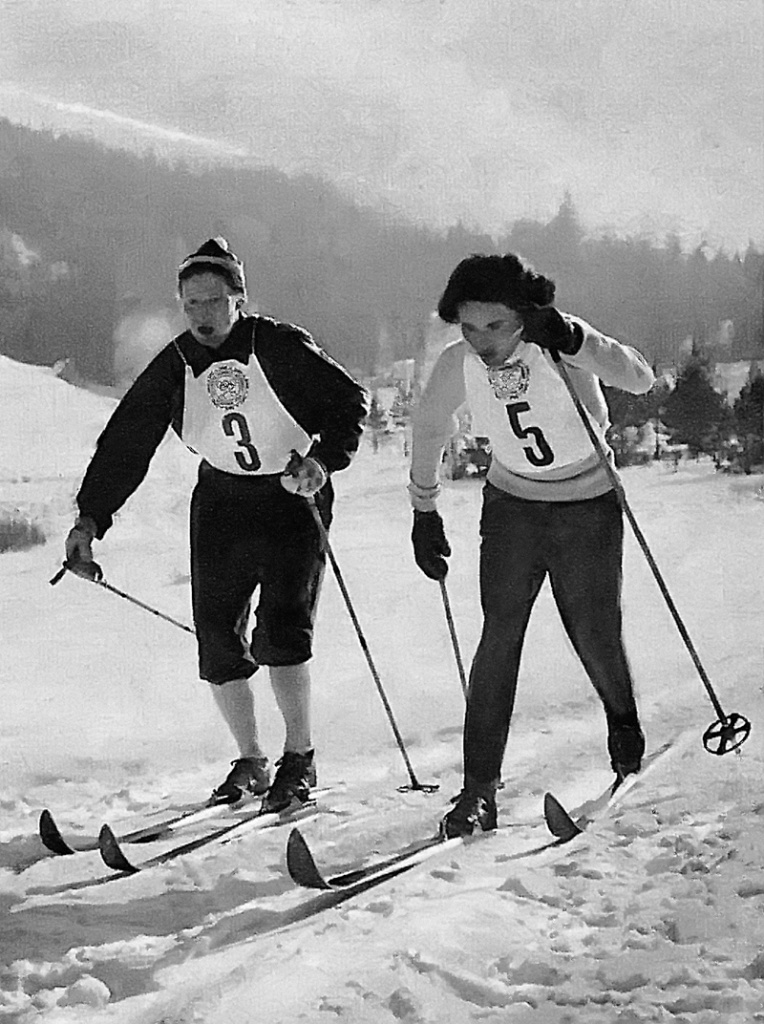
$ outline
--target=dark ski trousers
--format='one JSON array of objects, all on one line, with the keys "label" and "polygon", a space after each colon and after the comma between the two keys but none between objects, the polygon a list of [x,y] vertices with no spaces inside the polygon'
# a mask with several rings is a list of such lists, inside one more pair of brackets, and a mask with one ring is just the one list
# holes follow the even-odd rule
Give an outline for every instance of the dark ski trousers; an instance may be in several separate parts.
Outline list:
[{"label": "dark ski trousers", "polygon": [[[279,666],[300,664],[311,658],[314,622],[326,560],[313,514],[305,498],[288,493],[280,484],[278,475],[248,477],[224,473],[202,462],[190,509],[191,569],[193,611],[198,643],[200,678],[216,684],[251,676],[260,665]],[[333,498],[330,481],[315,498],[324,525],[329,528]],[[247,634],[251,606],[256,589],[259,593],[256,609],[256,625],[250,642]]]},{"label": "dark ski trousers", "polygon": [[522,646],[533,605],[547,574],[565,630],[605,708],[610,728],[638,723],[632,679],[622,640],[621,594],[623,530],[622,512],[614,490],[593,499],[569,502],[545,502],[520,500],[486,483],[481,520],[480,589],[484,621],[480,642],[471,668],[463,743],[465,780],[489,785],[499,781],[515,698]]}]

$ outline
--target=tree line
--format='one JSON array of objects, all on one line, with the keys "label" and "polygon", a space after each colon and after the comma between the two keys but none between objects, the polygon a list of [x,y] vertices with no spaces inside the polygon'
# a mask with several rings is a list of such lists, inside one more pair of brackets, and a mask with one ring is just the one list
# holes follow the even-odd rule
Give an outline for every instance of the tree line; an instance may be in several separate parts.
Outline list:
[{"label": "tree line", "polygon": [[764,355],[763,319],[764,255],[751,243],[744,253],[712,252],[702,245],[686,253],[675,236],[659,242],[640,237],[591,237],[581,226],[571,196],[565,196],[556,215],[547,222],[520,219],[494,238],[461,223],[441,231],[409,223],[383,210],[360,207],[326,181],[247,165],[198,167],[108,149],[91,140],[31,130],[0,119],[0,351],[19,360],[49,364],[69,358],[83,377],[102,384],[114,381],[114,338],[118,325],[137,310],[172,309],[177,262],[209,235],[224,234],[245,262],[253,302],[262,312],[305,325],[328,351],[364,377],[378,371],[382,338],[386,359],[421,358],[429,318],[452,268],[471,252],[517,251],[558,283],[558,305],[586,318],[606,333],[637,346],[653,363],[677,365],[687,358],[689,346],[711,358],[754,359]]},{"label": "tree line", "polygon": [[611,420],[610,441],[614,449],[617,464],[625,465],[668,456],[679,458],[684,450],[691,457],[710,456],[718,469],[728,472],[764,472],[764,377],[758,364],[753,362],[746,381],[732,403],[714,385],[712,359],[697,345],[683,362],[675,379],[661,377],[647,394],[636,396],[610,388],[605,389]]}]

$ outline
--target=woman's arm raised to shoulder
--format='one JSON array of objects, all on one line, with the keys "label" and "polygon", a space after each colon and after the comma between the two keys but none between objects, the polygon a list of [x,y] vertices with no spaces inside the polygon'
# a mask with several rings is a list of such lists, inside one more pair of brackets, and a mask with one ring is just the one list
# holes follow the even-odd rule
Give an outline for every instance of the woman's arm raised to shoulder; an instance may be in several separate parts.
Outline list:
[{"label": "woman's arm raised to shoulder", "polygon": [[576,355],[564,357],[571,365],[590,372],[597,376],[603,384],[636,394],[647,393],[655,382],[655,375],[645,357],[636,349],[599,332],[586,322],[577,318],[571,318],[582,327],[584,338],[583,342]]}]

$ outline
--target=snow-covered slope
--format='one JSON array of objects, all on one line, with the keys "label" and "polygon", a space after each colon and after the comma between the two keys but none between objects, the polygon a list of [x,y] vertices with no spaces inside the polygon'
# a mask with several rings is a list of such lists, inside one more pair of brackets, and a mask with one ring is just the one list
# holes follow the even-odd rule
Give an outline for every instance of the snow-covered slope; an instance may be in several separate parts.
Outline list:
[{"label": "snow-covered slope", "polygon": [[[48,586],[60,562],[77,484],[112,403],[74,389],[44,370],[1,361],[0,375],[3,440],[2,507],[23,508],[46,527],[47,545],[0,556],[4,702],[0,727],[0,953],[0,1020],[134,1024],[279,1022],[455,1022],[748,1024],[764,1019],[763,716],[764,510],[761,478],[724,478],[703,463],[631,469],[623,474],[627,493],[725,709],[749,716],[754,732],[739,754],[712,758],[700,743],[714,712],[636,543],[627,539],[624,600],[627,637],[650,747],[682,733],[678,749],[607,821],[569,846],[526,859],[515,856],[542,839],[541,803],[547,788],[572,805],[608,781],[603,715],[562,633],[549,592],[542,591],[529,631],[501,798],[501,821],[528,824],[466,846],[347,902],[295,890],[284,869],[285,828],[195,854],[133,878],[87,885],[107,874],[97,854],[47,858],[35,834],[40,810],[48,805],[66,831],[94,833],[105,819],[119,826],[206,794],[235,754],[204,685],[196,680],[194,638],[107,592],[72,576]],[[365,447],[351,468],[339,476],[333,547],[418,779],[441,785],[436,794],[398,793],[408,775],[334,579],[326,577],[315,661],[315,728],[321,784],[340,786],[323,815],[302,829],[321,863],[331,872],[429,835],[459,784],[462,696],[438,587],[419,574],[410,555],[405,459],[395,438],[376,455]],[[196,463],[175,438],[167,438],[144,483],[96,551],[109,582],[183,621],[189,621],[186,514]],[[446,486],[442,508],[454,553],[447,585],[464,658],[468,663],[479,634],[476,563],[480,483],[466,479]],[[255,682],[264,738],[274,758],[281,748],[281,726],[264,676]],[[164,846],[128,849],[139,860]]]}]

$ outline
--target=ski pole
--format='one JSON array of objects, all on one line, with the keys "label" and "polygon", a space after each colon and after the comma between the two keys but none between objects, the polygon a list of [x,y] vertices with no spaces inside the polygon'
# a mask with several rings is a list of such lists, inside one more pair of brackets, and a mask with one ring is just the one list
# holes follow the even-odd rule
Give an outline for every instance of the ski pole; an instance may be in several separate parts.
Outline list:
[{"label": "ski pole", "polygon": [[466,700],[467,694],[467,682],[452,614],[446,586],[445,579],[441,579],[439,583],[447,622],[452,642],[453,649],[463,693]]},{"label": "ski pole", "polygon": [[704,748],[709,752],[722,755],[740,747],[750,734],[751,722],[739,713],[725,714],[714,689],[649,547],[630,506],[620,479],[608,459],[600,439],[595,432],[588,415],[574,388],[567,369],[558,352],[552,350],[552,356],[601,463],[614,487],[618,500],[640,546],[714,708],[719,720],[710,725],[703,735]]},{"label": "ski pole", "polygon": [[[191,634],[196,635],[194,629],[113,586],[101,578],[94,576],[86,576],[73,570],[70,565],[65,562],[58,573],[49,581],[51,585],[57,584],[69,570],[74,575],[87,580],[101,587],[160,618]],[[100,575],[100,566],[97,571]],[[97,563],[89,563],[94,565]]]},{"label": "ski pole", "polygon": [[327,530],[322,520],[314,498],[310,496],[307,500],[316,523],[323,547],[328,557],[354,627],[360,644],[387,715],[410,778],[410,785],[399,787],[399,791],[415,790],[430,793],[435,792],[440,787],[436,784],[422,784],[416,777],[383,685],[371,655],[369,647],[357,616],[342,574],[332,549]]}]

